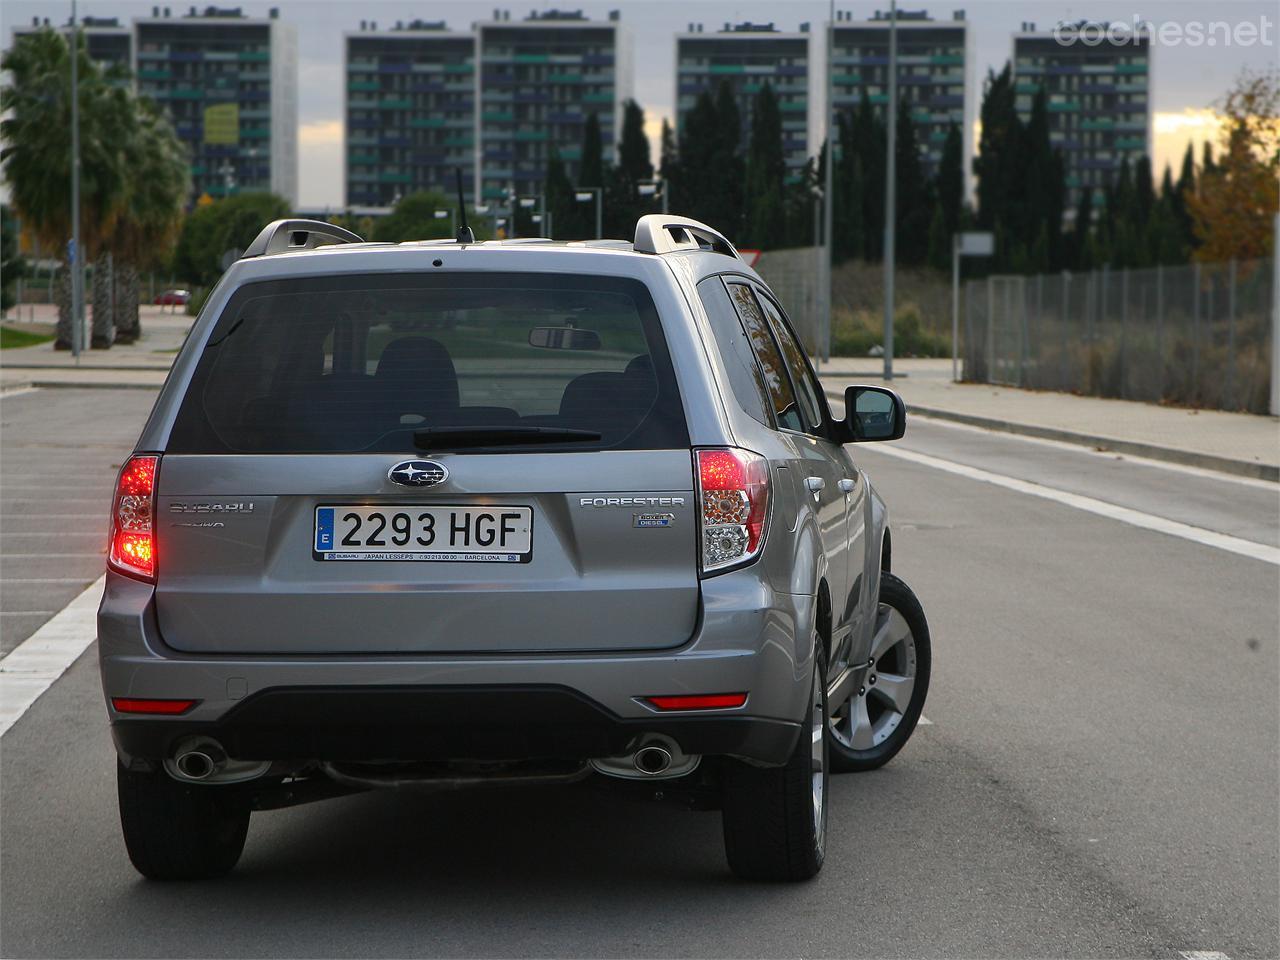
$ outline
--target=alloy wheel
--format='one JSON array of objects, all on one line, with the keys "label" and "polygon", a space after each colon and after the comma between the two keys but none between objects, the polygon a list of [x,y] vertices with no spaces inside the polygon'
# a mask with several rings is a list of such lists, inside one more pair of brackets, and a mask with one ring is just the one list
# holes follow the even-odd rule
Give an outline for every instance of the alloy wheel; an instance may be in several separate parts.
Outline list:
[{"label": "alloy wheel", "polygon": [[880,745],[897,729],[910,705],[916,682],[916,647],[910,626],[896,609],[884,603],[879,603],[869,662],[861,684],[844,703],[831,705],[830,729],[833,736],[843,747],[859,751],[870,750]]}]

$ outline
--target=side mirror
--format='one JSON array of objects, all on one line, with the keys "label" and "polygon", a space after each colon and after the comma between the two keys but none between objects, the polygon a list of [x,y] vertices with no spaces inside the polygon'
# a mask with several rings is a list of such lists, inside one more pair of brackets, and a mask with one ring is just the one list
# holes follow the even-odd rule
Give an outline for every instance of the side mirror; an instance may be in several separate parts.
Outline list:
[{"label": "side mirror", "polygon": [[849,441],[856,442],[887,441],[898,439],[905,435],[906,413],[905,404],[897,393],[887,388],[872,386],[849,386],[845,392],[846,420]]},{"label": "side mirror", "polygon": [[596,331],[570,327],[534,327],[529,334],[528,341],[531,346],[540,348],[570,350],[600,350],[602,340]]}]

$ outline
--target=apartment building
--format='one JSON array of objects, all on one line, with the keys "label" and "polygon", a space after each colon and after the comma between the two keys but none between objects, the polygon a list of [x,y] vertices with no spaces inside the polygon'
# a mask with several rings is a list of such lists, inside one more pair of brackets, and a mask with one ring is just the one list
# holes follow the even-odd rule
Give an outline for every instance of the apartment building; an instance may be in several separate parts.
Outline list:
[{"label": "apartment building", "polygon": [[509,208],[509,197],[541,194],[552,147],[558,148],[572,180],[578,178],[584,129],[589,116],[594,114],[599,124],[606,163],[613,158],[620,129],[623,102],[631,96],[631,42],[616,10],[604,21],[590,20],[579,11],[534,11],[523,19],[512,20],[509,11],[497,10],[493,19],[474,25],[480,66],[477,81],[478,113],[475,120],[475,181],[480,187],[482,201]]},{"label": "apartment building", "polygon": [[1042,87],[1047,95],[1051,140],[1064,157],[1069,193],[1069,210],[1074,208],[1084,187],[1094,188],[1096,204],[1103,201],[1099,191],[1112,180],[1126,156],[1132,163],[1151,152],[1151,46],[1149,34],[1131,28],[1110,30],[1105,23],[1079,21],[1051,31],[1037,31],[1034,23],[1025,23],[1013,39],[1013,66],[1018,110],[1024,119],[1029,116],[1036,93]]},{"label": "apartment building", "polygon": [[[117,68],[131,71],[133,60],[133,43],[131,27],[121,24],[117,18],[99,17],[84,17],[79,20],[79,27],[85,38],[86,48],[90,59],[106,70]],[[69,21],[61,25],[51,24],[49,18],[32,17],[32,24],[13,27],[12,35],[15,43],[23,36],[44,28],[52,28],[64,33],[69,29]]]},{"label": "apartment building", "polygon": [[[898,97],[909,107],[921,143],[926,176],[935,175],[949,130],[953,124],[962,132],[964,157],[972,155],[972,125],[970,93],[971,36],[964,10],[955,10],[950,20],[933,20],[926,11],[896,11]],[[835,110],[849,112],[858,108],[864,94],[881,118],[888,100],[890,15],[878,10],[870,20],[855,21],[850,13],[838,10],[831,37],[831,95]]]},{"label": "apartment building", "polygon": [[753,101],[767,83],[777,98],[782,121],[785,159],[789,176],[799,178],[809,157],[818,147],[810,139],[810,34],[806,23],[795,33],[778,30],[773,23],[761,24],[745,22],[736,24],[726,23],[718,32],[706,33],[702,24],[690,24],[687,32],[676,36],[676,132],[683,130],[690,112],[703,92],[715,96],[724,83],[732,90],[742,120],[744,144],[749,141]]},{"label": "apartment building", "polygon": [[297,204],[297,49],[295,28],[280,19],[278,8],[271,8],[267,17],[247,16],[240,8],[192,7],[184,14],[172,16],[169,8],[154,7],[152,17],[134,20],[135,72],[139,92],[156,100],[168,113],[180,138],[190,148],[194,200],[206,194],[214,198],[241,192],[270,190]]},{"label": "apartment building", "polygon": [[422,190],[437,190],[451,197],[456,187],[455,170],[462,168],[466,195],[474,194],[474,157],[477,92],[474,33],[449,32],[446,23],[415,20],[380,30],[376,21],[361,21],[359,31],[345,33],[345,201],[348,206],[392,207],[400,197]]}]

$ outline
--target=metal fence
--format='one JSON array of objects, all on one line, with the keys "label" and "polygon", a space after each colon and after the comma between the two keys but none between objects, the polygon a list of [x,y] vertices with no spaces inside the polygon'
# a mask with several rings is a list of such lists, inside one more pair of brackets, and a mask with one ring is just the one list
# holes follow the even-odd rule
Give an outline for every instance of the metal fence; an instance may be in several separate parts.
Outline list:
[{"label": "metal fence", "polygon": [[774,292],[810,356],[815,358],[825,356],[829,349],[825,342],[826,331],[822,319],[824,310],[820,279],[823,275],[823,247],[803,247],[763,252],[756,266],[756,270]]},{"label": "metal fence", "polygon": [[965,380],[1110,397],[1266,413],[1269,405],[1274,267],[1271,261],[1256,261],[1026,276],[994,276],[965,283],[963,349]]}]

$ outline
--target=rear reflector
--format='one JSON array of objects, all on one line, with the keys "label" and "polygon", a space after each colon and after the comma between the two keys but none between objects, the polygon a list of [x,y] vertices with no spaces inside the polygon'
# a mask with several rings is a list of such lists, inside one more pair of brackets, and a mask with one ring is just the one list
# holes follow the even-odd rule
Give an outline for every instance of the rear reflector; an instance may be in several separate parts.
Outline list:
[{"label": "rear reflector", "polygon": [[116,712],[161,715],[174,715],[181,714],[192,708],[198,701],[194,700],[119,698],[112,698],[111,703]]},{"label": "rear reflector", "polygon": [[729,694],[653,696],[645,698],[648,703],[660,710],[695,710],[736,708],[746,703],[747,693],[733,693]]}]

